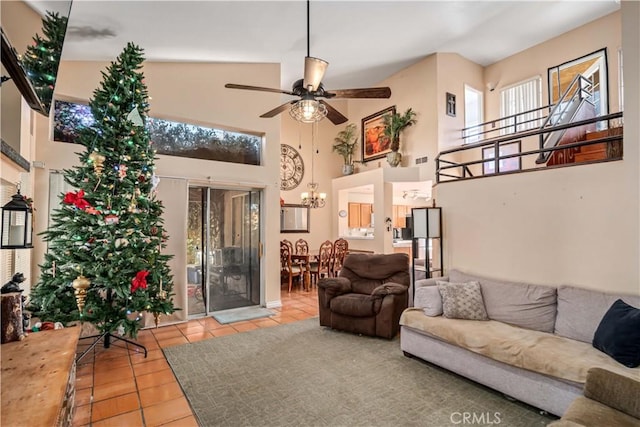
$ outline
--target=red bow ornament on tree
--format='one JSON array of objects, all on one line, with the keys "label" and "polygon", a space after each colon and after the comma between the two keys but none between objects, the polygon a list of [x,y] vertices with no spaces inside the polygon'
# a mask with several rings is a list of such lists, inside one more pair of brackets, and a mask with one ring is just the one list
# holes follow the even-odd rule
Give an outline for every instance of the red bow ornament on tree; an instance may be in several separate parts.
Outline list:
[{"label": "red bow ornament on tree", "polygon": [[138,289],[140,288],[145,289],[147,288],[147,282],[146,277],[148,276],[149,272],[145,270],[142,270],[137,273],[135,278],[132,281],[131,289],[131,293],[133,293]]},{"label": "red bow ornament on tree", "polygon": [[83,190],[79,190],[77,193],[73,192],[69,192],[64,195],[63,203],[67,204],[71,204],[75,205],[79,209],[84,210],[92,206],[84,198],[85,194]]}]

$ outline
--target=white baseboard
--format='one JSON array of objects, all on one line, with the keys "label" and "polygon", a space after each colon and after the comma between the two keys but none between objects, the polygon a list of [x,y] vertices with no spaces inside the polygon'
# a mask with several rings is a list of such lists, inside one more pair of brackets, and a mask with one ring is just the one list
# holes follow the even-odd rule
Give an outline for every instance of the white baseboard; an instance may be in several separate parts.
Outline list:
[{"label": "white baseboard", "polygon": [[282,303],[281,300],[274,300],[276,301],[272,301],[266,302],[266,308],[278,308],[282,307]]}]

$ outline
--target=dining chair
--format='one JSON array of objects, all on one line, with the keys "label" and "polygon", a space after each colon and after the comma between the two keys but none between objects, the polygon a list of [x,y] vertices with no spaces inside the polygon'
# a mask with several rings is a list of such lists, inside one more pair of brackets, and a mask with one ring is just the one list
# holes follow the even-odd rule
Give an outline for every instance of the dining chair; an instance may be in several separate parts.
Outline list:
[{"label": "dining chair", "polygon": [[331,241],[327,240],[321,244],[318,254],[316,258],[317,263],[311,263],[310,270],[312,281],[316,283],[322,277],[330,277],[332,273],[331,268],[333,253],[333,245]]},{"label": "dining chair", "polygon": [[296,254],[305,255],[309,253],[309,246],[307,241],[301,238],[295,242],[295,252]]},{"label": "dining chair", "polygon": [[280,244],[281,275],[281,277],[286,277],[288,281],[288,292],[290,293],[292,288],[293,282],[293,278],[297,277],[302,281],[303,273],[303,268],[299,265],[293,264],[291,258],[292,251],[289,246],[283,240]]},{"label": "dining chair", "polygon": [[348,241],[342,238],[338,238],[334,243],[334,247],[332,269],[332,277],[337,277],[339,273],[343,266],[345,257],[348,251]]},{"label": "dining chair", "polygon": [[288,246],[290,254],[293,254],[294,252],[294,248],[292,242],[286,239],[284,239],[280,242],[286,244]]}]

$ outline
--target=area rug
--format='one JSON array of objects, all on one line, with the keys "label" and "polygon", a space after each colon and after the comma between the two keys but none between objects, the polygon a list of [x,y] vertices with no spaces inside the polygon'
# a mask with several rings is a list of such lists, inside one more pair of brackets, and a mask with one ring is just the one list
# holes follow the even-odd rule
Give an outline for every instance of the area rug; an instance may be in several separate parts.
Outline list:
[{"label": "area rug", "polygon": [[389,341],[334,331],[320,326],[317,317],[308,320],[221,337],[195,343],[165,348],[164,353],[202,426],[459,426],[464,419],[474,421],[474,425],[531,426],[545,426],[554,418],[542,415],[535,409],[520,403],[509,401],[500,394],[432,365],[404,356],[399,346],[399,339]]},{"label": "area rug", "polygon": [[232,323],[237,322],[272,316],[275,314],[272,310],[262,307],[256,306],[244,307],[219,311],[212,314],[216,321],[222,324]]}]

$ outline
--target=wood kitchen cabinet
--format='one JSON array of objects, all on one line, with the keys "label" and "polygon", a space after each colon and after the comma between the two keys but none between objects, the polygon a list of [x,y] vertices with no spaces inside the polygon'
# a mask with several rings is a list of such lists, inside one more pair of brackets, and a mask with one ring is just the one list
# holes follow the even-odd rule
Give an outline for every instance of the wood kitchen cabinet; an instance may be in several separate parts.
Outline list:
[{"label": "wood kitchen cabinet", "polygon": [[373,208],[372,204],[368,203],[348,203],[348,228],[371,228],[371,215],[373,212]]},{"label": "wood kitchen cabinet", "polygon": [[406,215],[411,214],[411,206],[401,205],[393,205],[393,227],[398,228],[406,228]]}]

